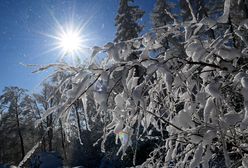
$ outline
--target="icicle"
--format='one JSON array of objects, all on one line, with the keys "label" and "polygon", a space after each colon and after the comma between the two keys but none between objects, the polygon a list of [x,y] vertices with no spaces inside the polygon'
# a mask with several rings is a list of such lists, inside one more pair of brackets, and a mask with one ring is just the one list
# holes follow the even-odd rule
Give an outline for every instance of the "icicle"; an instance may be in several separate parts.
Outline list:
[{"label": "icicle", "polygon": [[87,94],[84,94],[81,98],[83,106],[84,115],[85,117],[86,126],[89,131],[91,131],[91,129],[89,123],[89,119],[87,107],[88,107],[88,102],[87,104],[88,101]]}]

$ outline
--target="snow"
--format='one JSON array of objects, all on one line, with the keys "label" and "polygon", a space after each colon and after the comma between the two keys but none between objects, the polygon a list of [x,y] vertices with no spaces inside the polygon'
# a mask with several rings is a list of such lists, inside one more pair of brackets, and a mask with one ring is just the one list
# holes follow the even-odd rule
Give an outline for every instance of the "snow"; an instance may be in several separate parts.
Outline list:
[{"label": "snow", "polygon": [[218,18],[217,22],[218,21],[220,23],[227,23],[228,21],[230,11],[231,1],[232,0],[225,0],[224,5],[224,11],[222,16]]},{"label": "snow", "polygon": [[197,167],[200,163],[202,159],[203,149],[203,147],[201,143],[200,143],[195,151],[194,156],[190,163],[189,167],[192,168],[193,168]]},{"label": "snow", "polygon": [[33,168],[37,167],[38,165],[39,167],[40,168],[61,168],[63,165],[63,161],[61,157],[55,152],[42,152],[35,154],[32,158],[30,163],[30,167]]}]

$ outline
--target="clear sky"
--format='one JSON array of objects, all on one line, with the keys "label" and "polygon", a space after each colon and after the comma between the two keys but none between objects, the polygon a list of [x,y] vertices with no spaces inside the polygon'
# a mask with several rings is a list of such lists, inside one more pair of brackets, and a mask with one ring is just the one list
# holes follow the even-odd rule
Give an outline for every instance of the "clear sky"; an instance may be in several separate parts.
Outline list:
[{"label": "clear sky", "polygon": [[[82,33],[89,39],[86,45],[91,46],[98,45],[102,45],[114,39],[115,30],[114,21],[118,7],[119,1],[117,0],[2,0],[0,4],[0,93],[5,86],[18,86],[34,92],[38,89],[41,82],[47,75],[47,73],[32,74],[32,69],[23,66],[19,63],[30,64],[47,64],[57,62],[59,53],[60,53],[59,49],[48,52],[54,47],[55,39],[47,36],[48,35],[55,35],[59,32],[58,23],[63,26],[68,24],[73,21],[74,25],[85,25]],[[149,20],[149,16],[154,4],[155,0],[136,0],[134,4],[138,4],[146,13],[142,20],[143,24],[145,24],[145,29],[149,29],[150,22]]]}]

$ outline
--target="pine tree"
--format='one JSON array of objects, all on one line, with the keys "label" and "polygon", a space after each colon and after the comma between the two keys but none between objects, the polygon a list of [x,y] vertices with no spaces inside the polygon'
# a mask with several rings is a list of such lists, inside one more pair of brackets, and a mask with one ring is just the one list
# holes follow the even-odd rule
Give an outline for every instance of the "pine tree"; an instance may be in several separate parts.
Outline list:
[{"label": "pine tree", "polygon": [[138,37],[139,34],[143,28],[143,26],[138,24],[137,21],[139,19],[144,15],[144,11],[138,8],[138,6],[129,6],[129,2],[133,2],[133,0],[120,0],[120,5],[118,11],[118,13],[115,19],[117,30],[114,41],[117,42],[129,40],[133,38]]},{"label": "pine tree", "polygon": [[[154,30],[155,30],[157,37],[163,37],[163,35],[161,34],[165,33],[166,30],[164,29],[160,29],[156,30],[156,28],[160,27],[172,22],[172,20],[167,13],[166,10],[169,11],[170,6],[168,4],[166,0],[157,0],[152,13],[151,16],[151,18]],[[169,46],[168,45],[168,41],[164,38],[163,38],[158,41],[165,47]]]},{"label": "pine tree", "polygon": [[153,25],[153,28],[155,28],[163,26],[172,21],[168,14],[166,12],[170,7],[167,2],[166,0],[157,0],[152,13],[151,16],[152,21]]},{"label": "pine tree", "polygon": [[20,143],[21,158],[24,158],[25,154],[24,140],[21,122],[21,114],[23,111],[23,109],[21,109],[21,102],[25,96],[26,94],[26,90],[21,88],[15,87],[7,87],[3,90],[3,94],[0,97],[0,103],[6,107],[7,107],[9,115],[13,123],[14,127],[13,127],[16,131],[16,135],[18,135]]}]

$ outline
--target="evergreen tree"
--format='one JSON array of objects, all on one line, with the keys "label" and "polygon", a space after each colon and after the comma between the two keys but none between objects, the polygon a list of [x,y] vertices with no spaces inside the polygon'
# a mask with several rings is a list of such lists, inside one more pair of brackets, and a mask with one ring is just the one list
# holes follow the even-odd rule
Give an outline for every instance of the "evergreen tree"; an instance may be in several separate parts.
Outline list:
[{"label": "evergreen tree", "polygon": [[[172,20],[167,13],[166,10],[169,11],[170,6],[168,4],[166,0],[157,0],[152,13],[151,16],[151,18],[154,30],[155,30],[157,37],[163,37],[163,32],[164,34],[166,30],[164,29],[160,29],[156,30],[156,28],[160,27],[172,22]],[[168,45],[168,41],[164,38],[162,38],[158,41],[165,47],[169,46]]]},{"label": "evergreen tree", "polygon": [[138,37],[138,35],[141,31],[143,27],[137,23],[137,20],[141,18],[144,14],[144,11],[138,8],[138,6],[129,6],[129,2],[133,2],[133,0],[120,0],[120,5],[118,11],[118,13],[115,19],[117,30],[114,41],[117,42],[129,40],[133,38]]},{"label": "evergreen tree", "polygon": [[21,107],[21,102],[25,96],[26,94],[26,90],[16,87],[7,87],[3,90],[3,94],[0,97],[0,103],[6,107],[7,107],[8,117],[6,114],[6,120],[10,120],[9,121],[12,126],[12,129],[17,131],[16,132],[14,135],[14,137],[19,138],[19,149],[18,149],[21,154],[21,158],[23,158],[25,155],[24,139],[23,134],[21,122],[22,118],[21,114],[23,111],[23,109]]},{"label": "evergreen tree", "polygon": [[166,0],[157,0],[152,13],[151,16],[153,27],[154,28],[155,28],[159,27],[164,26],[168,23],[172,21],[168,14],[167,14],[166,10],[169,10],[170,6],[168,4]]}]

